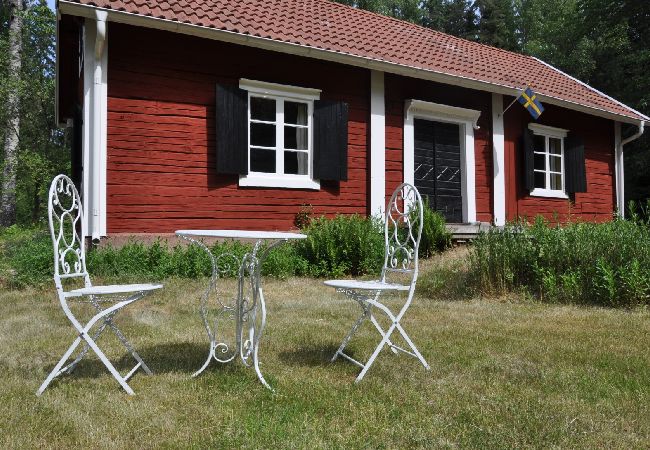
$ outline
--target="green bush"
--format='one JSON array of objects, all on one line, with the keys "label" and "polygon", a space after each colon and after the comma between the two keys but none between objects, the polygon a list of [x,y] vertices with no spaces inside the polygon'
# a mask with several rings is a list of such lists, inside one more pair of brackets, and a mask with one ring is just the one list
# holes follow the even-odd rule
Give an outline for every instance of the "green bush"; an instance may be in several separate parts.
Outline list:
[{"label": "green bush", "polygon": [[533,225],[517,224],[510,225],[502,230],[492,230],[479,236],[473,243],[470,254],[470,271],[474,284],[484,293],[501,293],[518,288],[524,288],[544,301],[555,302],[593,304],[607,306],[633,306],[650,304],[650,229],[646,224],[618,219],[608,223],[573,223],[563,226],[552,226],[542,219],[537,219]]},{"label": "green bush", "polygon": [[[350,216],[338,216],[333,219],[321,218],[311,219],[303,232],[309,235],[307,239],[286,244],[271,249],[262,267],[263,275],[283,278],[293,276],[331,277],[349,275],[378,274],[383,263],[384,251],[383,224],[376,220],[354,215]],[[108,246],[87,249],[87,266],[90,274],[104,279],[159,280],[169,277],[196,278],[209,276],[211,272],[211,260],[204,250],[195,245],[182,245],[170,246],[163,240],[150,244],[134,241],[129,242],[119,248]],[[25,229],[11,227],[0,231],[0,283],[12,287],[21,287],[51,281],[53,270],[53,257],[51,240],[48,232],[41,229]],[[449,236],[444,227],[444,221],[440,215],[427,210],[424,215],[424,228],[420,253],[423,258],[448,245]],[[231,254],[240,259],[247,252],[251,251],[251,245],[232,240],[213,244],[211,250],[217,259],[222,255]],[[228,270],[220,276],[235,276],[238,268],[230,264]]]},{"label": "green bush", "polygon": [[423,212],[423,227],[419,250],[419,256],[422,258],[427,258],[450,247],[451,245],[451,234],[446,228],[446,222],[443,216],[429,207],[427,199]]},{"label": "green bush", "polygon": [[356,215],[348,216],[339,215],[332,219],[328,219],[324,217],[313,219],[304,231],[308,235],[307,239],[295,242],[296,253],[307,262],[308,274],[317,277],[351,275],[358,275],[379,272],[383,263],[384,247],[384,241],[382,224],[377,220]]}]

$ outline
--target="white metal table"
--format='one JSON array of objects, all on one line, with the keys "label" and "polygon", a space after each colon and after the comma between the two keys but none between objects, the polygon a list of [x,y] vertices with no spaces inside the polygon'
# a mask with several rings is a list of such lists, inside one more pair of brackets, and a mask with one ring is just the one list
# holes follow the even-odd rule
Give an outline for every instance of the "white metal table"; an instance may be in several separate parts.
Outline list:
[{"label": "white metal table", "polygon": [[[206,369],[212,360],[222,363],[232,362],[238,355],[247,368],[252,364],[261,383],[269,389],[273,390],[260,372],[258,351],[266,321],[266,309],[261,283],[261,265],[271,249],[289,240],[304,239],[306,235],[297,233],[256,231],[228,230],[178,230],[174,233],[181,238],[199,246],[209,255],[212,266],[212,275],[208,286],[201,298],[200,307],[200,314],[210,342],[209,354],[203,366],[191,376],[196,377]],[[202,240],[206,238],[235,239],[255,240],[252,251],[245,254],[241,260],[232,254],[214,255]],[[237,294],[228,300],[217,292],[217,278],[234,272],[238,274]],[[221,317],[235,322],[235,340],[234,345],[228,343],[223,332],[219,333],[218,321]],[[217,307],[213,325],[210,324],[208,303],[213,292]],[[261,248],[264,241],[271,242],[267,247]]]}]

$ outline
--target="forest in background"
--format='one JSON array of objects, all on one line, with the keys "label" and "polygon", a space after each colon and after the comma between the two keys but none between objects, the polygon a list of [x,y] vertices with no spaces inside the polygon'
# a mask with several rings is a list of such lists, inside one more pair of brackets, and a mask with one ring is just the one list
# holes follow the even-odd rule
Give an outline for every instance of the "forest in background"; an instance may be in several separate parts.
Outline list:
[{"label": "forest in background", "polygon": [[[345,4],[383,14],[474,41],[538,57],[645,114],[650,113],[650,1],[642,0],[364,0],[358,1],[338,0]],[[0,168],[0,193],[2,200],[0,207],[0,227],[16,223],[27,225],[42,220],[49,182],[55,174],[70,171],[70,132],[57,127],[54,116],[55,35],[56,29],[55,14],[43,0],[0,0]],[[650,130],[645,135],[625,148],[626,200],[645,203],[650,197]],[[12,59],[19,42],[19,65]],[[633,129],[624,128],[624,133],[631,133]]]}]

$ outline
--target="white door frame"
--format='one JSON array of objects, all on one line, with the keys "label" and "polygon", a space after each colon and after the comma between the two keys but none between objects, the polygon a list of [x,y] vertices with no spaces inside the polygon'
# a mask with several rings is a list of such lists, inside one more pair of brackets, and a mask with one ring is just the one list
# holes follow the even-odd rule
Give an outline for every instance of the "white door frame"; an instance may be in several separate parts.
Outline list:
[{"label": "white door frame", "polygon": [[480,116],[481,111],[462,108],[418,100],[407,100],[405,104],[404,141],[404,157],[403,174],[404,182],[414,184],[414,119],[421,119],[447,123],[451,123],[459,125],[461,152],[461,186],[463,223],[476,223],[475,157],[474,129],[478,129],[477,121]]}]

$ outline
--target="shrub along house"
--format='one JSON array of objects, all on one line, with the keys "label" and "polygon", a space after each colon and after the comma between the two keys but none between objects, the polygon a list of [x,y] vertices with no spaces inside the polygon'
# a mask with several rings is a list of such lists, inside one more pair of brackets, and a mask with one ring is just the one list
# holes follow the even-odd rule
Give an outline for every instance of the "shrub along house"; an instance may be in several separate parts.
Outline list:
[{"label": "shrub along house", "polygon": [[[73,127],[73,173],[87,203],[89,230],[94,238],[117,233],[169,233],[181,228],[290,229],[302,204],[311,204],[315,214],[379,214],[392,191],[401,181],[412,181],[449,222],[461,223],[487,222],[500,225],[519,216],[570,214],[589,220],[608,220],[623,203],[623,144],[641,134],[647,117],[537,59],[475,43],[379,15],[322,0],[185,0],[174,2],[148,0],[58,0],[57,120]],[[537,122],[519,104],[502,113],[525,85],[531,85],[546,109]]]}]

